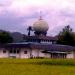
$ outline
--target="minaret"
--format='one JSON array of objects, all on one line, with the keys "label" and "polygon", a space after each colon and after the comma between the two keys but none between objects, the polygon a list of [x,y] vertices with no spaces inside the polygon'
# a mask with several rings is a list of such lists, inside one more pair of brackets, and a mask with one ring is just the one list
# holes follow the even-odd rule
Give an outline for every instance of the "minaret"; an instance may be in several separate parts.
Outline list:
[{"label": "minaret", "polygon": [[30,32],[32,31],[32,27],[30,26],[27,28],[28,32],[28,36],[30,36]]}]

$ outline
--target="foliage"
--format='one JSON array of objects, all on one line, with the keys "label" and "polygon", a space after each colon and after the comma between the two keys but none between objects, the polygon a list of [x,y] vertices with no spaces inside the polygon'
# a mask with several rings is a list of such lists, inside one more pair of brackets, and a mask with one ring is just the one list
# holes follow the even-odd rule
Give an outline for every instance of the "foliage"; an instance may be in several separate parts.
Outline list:
[{"label": "foliage", "polygon": [[69,59],[0,59],[0,75],[75,75],[75,60]]},{"label": "foliage", "polygon": [[72,30],[69,25],[67,27],[66,25],[64,29],[63,27],[62,33],[61,31],[58,36],[58,40],[57,43],[59,44],[68,45],[75,46],[75,35],[72,31]]},{"label": "foliage", "polygon": [[9,43],[13,41],[13,39],[8,32],[2,31],[4,32],[0,32],[0,43]]}]

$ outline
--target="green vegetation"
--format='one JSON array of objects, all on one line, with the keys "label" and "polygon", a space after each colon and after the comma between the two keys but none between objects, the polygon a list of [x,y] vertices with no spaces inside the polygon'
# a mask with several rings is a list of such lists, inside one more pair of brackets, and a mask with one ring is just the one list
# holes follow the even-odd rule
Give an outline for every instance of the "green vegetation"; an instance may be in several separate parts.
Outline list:
[{"label": "green vegetation", "polygon": [[0,43],[4,44],[5,43],[9,43],[13,42],[13,38],[11,37],[9,32],[3,31],[1,32],[0,33]]},{"label": "green vegetation", "polygon": [[0,75],[75,75],[75,60],[69,59],[0,59]]},{"label": "green vegetation", "polygon": [[65,26],[61,32],[60,32],[58,36],[58,40],[57,43],[59,44],[68,45],[75,46],[75,35],[69,25],[67,26]]}]

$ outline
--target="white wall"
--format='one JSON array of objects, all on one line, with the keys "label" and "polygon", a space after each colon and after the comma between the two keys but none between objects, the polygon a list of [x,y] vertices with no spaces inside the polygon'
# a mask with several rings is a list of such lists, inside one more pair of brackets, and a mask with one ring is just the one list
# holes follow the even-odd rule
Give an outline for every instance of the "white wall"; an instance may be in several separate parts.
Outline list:
[{"label": "white wall", "polygon": [[66,58],[74,58],[74,53],[72,52],[68,54],[67,54]]},{"label": "white wall", "polygon": [[16,58],[20,58],[20,54],[18,54],[20,53],[16,54]]},{"label": "white wall", "polygon": [[33,57],[43,57],[50,58],[52,56],[48,53],[42,53],[43,50],[33,49],[32,52]]},{"label": "white wall", "polygon": [[[31,55],[34,57],[42,57],[51,58],[51,54],[47,53],[42,53],[43,50],[35,49],[31,50],[27,48],[23,48],[19,51],[21,52],[17,54],[18,53],[15,54],[16,58],[30,58],[30,54]],[[3,47],[1,50],[0,48],[0,58],[8,58],[8,57],[13,55],[9,54],[9,50],[6,50],[6,53],[3,53],[3,49],[4,51]],[[75,58],[75,53],[74,52],[70,52],[72,53],[67,54],[66,58]],[[24,51],[27,51],[27,54],[24,54]]]},{"label": "white wall", "polygon": [[[22,48],[19,55],[21,59],[22,58],[30,58],[30,54],[34,57],[32,58],[38,57],[42,57],[51,58],[51,55],[47,53],[42,53],[43,50],[33,49],[33,50]],[[27,52],[27,54],[24,54],[25,49]]]},{"label": "white wall", "polygon": [[6,49],[2,48],[0,50],[0,58],[8,58],[9,57],[9,53],[7,49],[5,54],[4,52],[3,54],[3,50],[5,50]]},{"label": "white wall", "polygon": [[[21,58],[30,58],[30,50],[25,48],[22,48],[20,51],[20,55],[19,53],[20,57]],[[27,54],[24,54],[24,51],[27,51]]]},{"label": "white wall", "polygon": [[35,57],[39,57],[39,50],[37,49],[33,49],[32,52],[32,56]]}]

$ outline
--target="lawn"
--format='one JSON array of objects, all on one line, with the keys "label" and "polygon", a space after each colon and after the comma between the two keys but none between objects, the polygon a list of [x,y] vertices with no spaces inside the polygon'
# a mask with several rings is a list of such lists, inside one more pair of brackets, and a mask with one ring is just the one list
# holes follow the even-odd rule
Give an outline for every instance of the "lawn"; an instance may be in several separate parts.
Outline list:
[{"label": "lawn", "polygon": [[75,60],[71,59],[0,59],[0,75],[75,75]]}]

